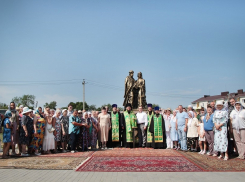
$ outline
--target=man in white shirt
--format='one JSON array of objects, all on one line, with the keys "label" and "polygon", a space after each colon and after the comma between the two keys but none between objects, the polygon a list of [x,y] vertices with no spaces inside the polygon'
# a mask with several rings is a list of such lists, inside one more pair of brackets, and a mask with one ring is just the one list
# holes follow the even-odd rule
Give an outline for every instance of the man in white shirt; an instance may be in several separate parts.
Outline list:
[{"label": "man in white shirt", "polygon": [[137,119],[138,132],[139,140],[139,147],[145,147],[146,145],[146,132],[147,126],[148,124],[147,115],[144,111],[143,113],[143,110],[141,106],[137,109],[139,109],[139,111],[136,115]]}]

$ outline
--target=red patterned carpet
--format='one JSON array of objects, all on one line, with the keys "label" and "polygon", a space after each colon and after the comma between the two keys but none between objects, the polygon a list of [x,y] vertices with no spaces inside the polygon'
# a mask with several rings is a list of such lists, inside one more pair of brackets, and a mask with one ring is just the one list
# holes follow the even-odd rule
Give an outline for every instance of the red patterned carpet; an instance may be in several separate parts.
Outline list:
[{"label": "red patterned carpet", "polygon": [[242,160],[235,157],[230,156],[230,159],[226,161],[219,159],[216,157],[209,156],[205,155],[201,155],[195,152],[179,152],[178,150],[178,152],[190,161],[194,163],[199,166],[206,171],[213,172],[245,172],[245,160]]},{"label": "red patterned carpet", "polygon": [[87,161],[78,168],[77,171],[84,172],[84,171],[105,172],[199,172],[203,171],[201,168],[187,160],[187,159],[181,156],[176,156],[154,157],[99,157],[93,156]]},{"label": "red patterned carpet", "polygon": [[41,157],[88,157],[93,156],[91,155],[95,152],[93,151],[90,151],[86,152],[81,152],[71,153],[72,152],[63,153],[49,154],[45,154],[38,156]]},{"label": "red patterned carpet", "polygon": [[173,156],[182,156],[182,155],[174,150],[153,149],[151,148],[137,148],[133,149],[127,148],[114,148],[116,149],[110,150],[98,151],[93,154],[93,156],[97,156],[114,157],[143,157],[141,156],[148,157],[156,157]]}]

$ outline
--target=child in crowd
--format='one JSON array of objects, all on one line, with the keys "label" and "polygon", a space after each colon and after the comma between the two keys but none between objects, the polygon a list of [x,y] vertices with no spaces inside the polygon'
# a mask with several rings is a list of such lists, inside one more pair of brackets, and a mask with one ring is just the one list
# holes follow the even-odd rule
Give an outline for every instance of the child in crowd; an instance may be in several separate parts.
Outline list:
[{"label": "child in crowd", "polygon": [[[201,151],[198,153],[204,155],[206,153],[207,147],[206,143],[205,134],[203,120],[203,116],[202,116],[199,121],[198,127],[199,125],[198,130],[199,140],[199,144]],[[203,147],[204,144],[204,149]]]},{"label": "child in crowd", "polygon": [[5,115],[5,117],[2,123],[4,129],[3,130],[3,142],[4,144],[3,149],[3,153],[2,158],[4,159],[8,158],[7,154],[10,147],[11,141],[11,128],[12,128],[9,118],[13,117],[12,116],[12,115],[11,111],[7,111]]},{"label": "child in crowd", "polygon": [[197,143],[198,135],[198,131],[197,126],[198,128],[198,122],[197,118],[194,117],[194,115],[193,111],[189,111],[188,114],[189,115],[188,122],[187,139],[187,147],[188,151],[197,151]]}]

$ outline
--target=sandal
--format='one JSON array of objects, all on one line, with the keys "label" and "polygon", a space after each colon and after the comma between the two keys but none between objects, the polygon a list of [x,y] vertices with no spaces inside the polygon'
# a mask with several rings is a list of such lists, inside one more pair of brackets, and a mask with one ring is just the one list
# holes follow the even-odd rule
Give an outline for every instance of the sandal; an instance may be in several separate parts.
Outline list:
[{"label": "sandal", "polygon": [[229,159],[226,155],[224,158],[225,162],[226,161]]},{"label": "sandal", "polygon": [[218,158],[218,159],[222,159],[223,157],[221,154]]}]

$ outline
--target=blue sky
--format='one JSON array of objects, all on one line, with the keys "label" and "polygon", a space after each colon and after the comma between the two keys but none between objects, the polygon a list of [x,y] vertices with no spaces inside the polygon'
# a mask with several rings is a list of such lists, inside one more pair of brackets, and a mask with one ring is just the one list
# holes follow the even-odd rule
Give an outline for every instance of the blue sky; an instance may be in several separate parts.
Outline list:
[{"label": "blue sky", "polygon": [[82,79],[86,79],[86,102],[98,106],[108,103],[116,103],[122,107],[124,82],[129,70],[135,70],[135,80],[139,71],[143,72],[143,77],[146,81],[147,102],[159,104],[163,108],[169,107],[173,108],[180,104],[187,105],[206,94],[216,95],[223,91],[234,92],[239,89],[245,89],[244,75],[245,41],[245,1],[227,1],[223,0],[209,1],[143,1],[105,1],[61,1],[34,1],[22,0],[10,1],[2,0],[0,4],[0,63],[1,67],[0,88],[0,102],[9,103],[14,96],[21,96],[25,94],[34,94],[41,107],[46,102],[56,100],[59,107],[65,106],[71,101],[82,101]]}]

